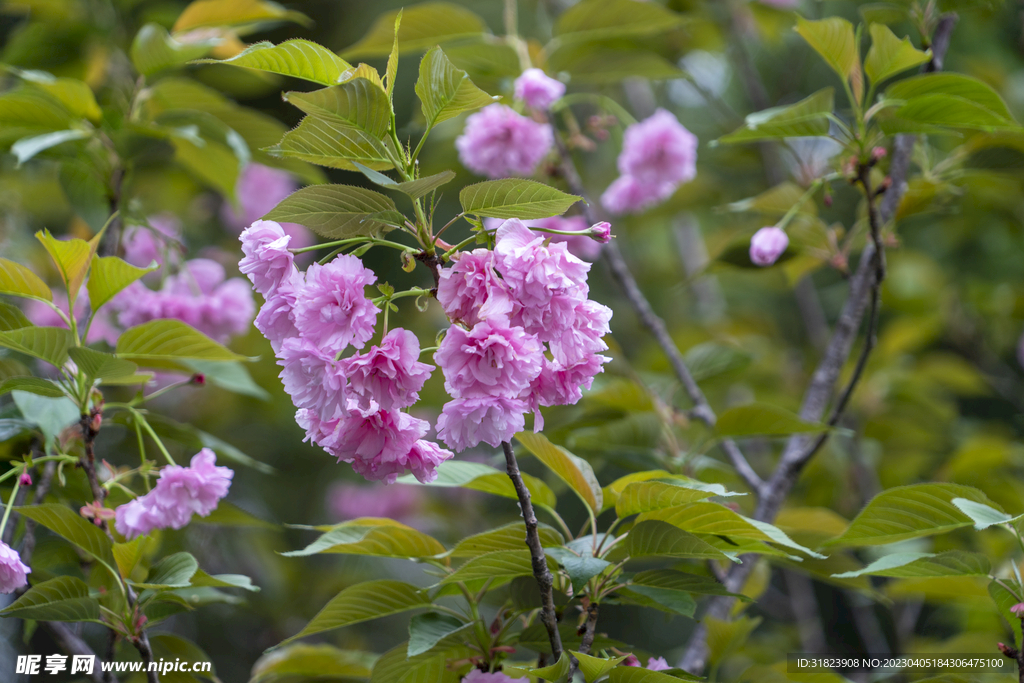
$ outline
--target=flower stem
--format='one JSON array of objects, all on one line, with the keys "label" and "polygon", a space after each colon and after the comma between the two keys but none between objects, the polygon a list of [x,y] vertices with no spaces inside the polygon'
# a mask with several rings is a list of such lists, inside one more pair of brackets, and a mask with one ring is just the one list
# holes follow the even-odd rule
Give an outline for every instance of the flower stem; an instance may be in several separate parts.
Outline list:
[{"label": "flower stem", "polygon": [[14,487],[7,505],[6,506],[2,520],[0,523],[0,535],[1,537],[11,514],[20,484],[20,475],[15,481]]}]

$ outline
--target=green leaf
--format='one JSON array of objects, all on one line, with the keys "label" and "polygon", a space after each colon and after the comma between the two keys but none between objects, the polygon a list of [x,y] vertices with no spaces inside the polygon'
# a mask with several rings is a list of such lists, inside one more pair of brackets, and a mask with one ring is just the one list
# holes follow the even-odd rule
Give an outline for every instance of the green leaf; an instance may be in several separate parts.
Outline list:
[{"label": "green leaf", "polygon": [[932,94],[915,97],[889,115],[879,117],[879,127],[888,134],[911,132],[932,133],[941,128],[956,129],[972,129],[992,132],[1005,131],[1018,131],[1020,128],[1014,120],[1005,118],[973,100],[945,94]]},{"label": "green leaf", "polygon": [[480,579],[492,579],[496,580],[509,579],[519,576],[533,575],[530,551],[529,549],[490,552],[476,557],[469,560],[457,570],[443,579],[439,582],[443,585],[461,582],[469,582]]},{"label": "green leaf", "polygon": [[407,658],[407,643],[402,643],[380,657],[373,666],[370,683],[458,683],[460,677],[447,666],[449,660],[465,659],[472,656],[474,651],[464,646],[458,645],[449,646],[411,658]]},{"label": "green leaf", "polygon": [[678,67],[657,53],[647,50],[632,49],[626,50],[608,48],[600,45],[571,43],[554,51],[548,60],[547,67],[552,73],[566,72],[570,74],[573,83],[611,84],[632,77],[641,77],[651,81],[685,78],[686,74]]},{"label": "green leaf", "polygon": [[980,490],[961,485],[932,483],[895,487],[882,492],[873,498],[857,516],[841,536],[826,542],[824,546],[859,546],[882,545],[913,538],[943,533],[959,528],[973,525],[973,520],[954,505],[952,499],[961,498],[996,507]]},{"label": "green leaf", "polygon": [[460,201],[464,211],[484,217],[505,218],[518,218],[526,220],[543,218],[562,214],[581,198],[532,180],[510,178],[482,182],[466,186],[460,191]]},{"label": "green leaf", "polygon": [[191,579],[199,569],[198,562],[189,552],[178,552],[164,558],[152,568],[145,582],[132,582],[138,588],[161,590],[187,587],[191,585]]},{"label": "green leaf", "polygon": [[632,37],[636,38],[670,31],[680,26],[684,20],[682,16],[655,3],[637,4],[632,0],[584,0],[567,9],[558,19],[554,28],[554,35],[562,42],[589,42],[617,38]]},{"label": "green leaf", "polygon": [[586,681],[596,681],[606,674],[623,661],[626,657],[622,656],[603,659],[579,652],[572,653],[576,658],[579,666],[579,670],[583,672]]},{"label": "green leaf", "polygon": [[993,525],[1010,523],[1019,519],[1024,515],[1012,516],[1004,513],[988,505],[963,498],[955,498],[950,502],[962,512],[972,519],[976,530],[983,530]]},{"label": "green leaf", "polygon": [[70,331],[64,328],[46,327],[29,327],[0,333],[0,346],[8,348],[43,360],[57,367],[61,367],[66,361],[68,357],[68,350],[72,344],[72,337]]},{"label": "green leaf", "polygon": [[116,353],[118,357],[138,361],[141,366],[150,361],[185,359],[212,360],[245,360],[241,357],[185,323],[170,319],[158,319],[128,329],[118,339]]},{"label": "green leaf", "polygon": [[720,416],[715,426],[715,433],[721,437],[744,437],[757,435],[770,436],[784,436],[801,433],[813,433],[829,430],[826,425],[804,421],[797,415],[772,404],[754,403],[733,408],[726,411]]},{"label": "green leaf", "polygon": [[0,122],[6,130],[2,132],[4,140],[13,140],[30,135],[67,129],[75,119],[57,98],[35,89],[25,88],[0,95]]},{"label": "green leaf", "polygon": [[[465,461],[449,460],[437,467],[437,478],[428,484],[422,484],[411,475],[405,475],[397,480],[400,484],[466,488],[517,500],[518,496],[512,483],[506,473],[484,464]],[[542,480],[524,473],[523,478],[534,504],[547,507],[555,507],[556,498],[552,490]]]},{"label": "green leaf", "polygon": [[465,628],[472,626],[472,623],[466,623],[452,616],[435,612],[427,612],[416,616],[410,620],[407,653],[407,657],[414,657],[429,651],[443,639]]},{"label": "green leaf", "polygon": [[[33,326],[31,322],[19,308],[0,300],[0,331],[9,331]],[[0,371],[0,377],[5,377],[4,373]],[[23,374],[32,374],[27,372]]]},{"label": "green leaf", "polygon": [[455,117],[464,112],[473,110],[495,102],[499,98],[490,96],[472,83],[466,72],[453,66],[440,47],[434,47],[425,54],[420,64],[419,77],[415,85],[415,91],[421,102],[422,109],[428,131],[439,123]]},{"label": "green leaf", "polygon": [[520,678],[527,675],[545,680],[554,683],[562,679],[567,676],[571,669],[571,663],[569,658],[564,651],[558,660],[555,664],[541,668],[527,669],[508,665],[504,665],[503,670],[507,675]]},{"label": "green leaf", "polygon": [[797,15],[797,25],[795,29],[806,41],[844,81],[850,78],[858,66],[858,50],[852,24],[839,16],[816,21],[809,21]]},{"label": "green leaf", "polygon": [[126,287],[160,266],[154,262],[145,268],[138,268],[117,257],[95,257],[92,262],[89,280],[87,284],[91,305],[94,311],[101,307]]},{"label": "green leaf", "polygon": [[137,32],[130,49],[130,57],[137,71],[144,76],[151,76],[162,71],[182,66],[205,55],[224,39],[219,36],[207,39],[182,43],[171,36],[163,26],[155,23],[147,23]]},{"label": "green leaf", "polygon": [[66,142],[84,139],[92,136],[89,131],[78,129],[69,129],[71,130],[57,131],[20,139],[12,145],[10,151],[16,158],[18,166],[44,151]]},{"label": "green leaf", "polygon": [[89,597],[89,587],[80,579],[69,576],[61,576],[32,586],[14,602],[0,612],[0,616],[34,620],[80,622],[85,621],[94,621],[100,623],[99,603],[96,599]]},{"label": "green leaf", "polygon": [[636,667],[615,666],[611,671],[607,683],[677,683],[681,680],[697,681],[702,679],[679,669],[672,669],[668,671],[654,671]]},{"label": "green leaf", "polygon": [[76,364],[80,372],[84,373],[90,385],[96,380],[111,380],[129,378],[134,376],[138,369],[137,365],[129,361],[117,358],[111,354],[104,353],[83,347],[74,347],[69,350],[69,356]]},{"label": "green leaf", "polygon": [[653,480],[649,481],[630,483],[624,488],[615,503],[616,515],[621,518],[631,515],[658,509],[672,507],[686,503],[700,501],[716,495],[713,491],[703,490],[686,486],[687,482],[667,480]]},{"label": "green leaf", "polygon": [[334,120],[341,124],[353,126],[362,130],[375,138],[382,138],[387,135],[390,124],[391,105],[386,93],[372,81],[359,77],[338,85],[309,92],[287,92],[282,96],[285,100],[309,115],[324,119]]},{"label": "green leaf", "polygon": [[260,588],[254,585],[250,577],[244,575],[232,574],[228,574],[210,575],[200,569],[191,577],[190,586],[197,587],[232,588],[240,588],[252,592],[259,592]]},{"label": "green leaf", "polygon": [[[199,181],[229,199],[233,197],[239,174],[243,163],[234,149],[218,141],[202,138],[198,140],[176,136],[169,139],[174,151],[174,160]],[[235,139],[242,141],[236,133]]]},{"label": "green leaf", "polygon": [[359,236],[378,236],[389,230],[388,226],[369,217],[375,214],[387,211],[398,211],[394,201],[385,195],[365,188],[345,185],[317,185],[302,188],[287,197],[263,218],[269,220],[299,223],[309,228],[318,234],[331,239],[346,239]]},{"label": "green leaf", "polygon": [[322,553],[352,554],[385,557],[418,558],[439,555],[445,552],[444,546],[432,537],[396,521],[384,518],[361,518],[326,528],[327,532],[303,550],[282,553],[288,557],[299,557]]},{"label": "green leaf", "polygon": [[282,645],[303,637],[405,611],[430,606],[430,600],[413,585],[396,580],[384,579],[358,583],[343,590],[324,606],[322,610],[297,634],[283,641]]},{"label": "green leaf", "polygon": [[998,93],[990,86],[977,78],[955,73],[935,73],[915,76],[897,82],[886,88],[885,99],[907,101],[927,95],[948,95],[970,101],[990,111],[1002,119],[1012,121],[1013,118],[1006,104]]},{"label": "green leaf", "polygon": [[115,578],[119,576],[112,550],[112,542],[101,529],[68,507],[58,504],[40,504],[15,508],[19,514],[31,519],[64,538],[93,557],[107,568]]},{"label": "green leaf", "polygon": [[361,40],[342,52],[347,57],[382,57],[390,54],[396,39],[400,52],[413,52],[455,39],[487,33],[487,27],[481,18],[469,10],[453,3],[443,2],[428,2],[404,7],[402,22],[396,34],[395,27],[398,10],[385,13],[379,16]]},{"label": "green leaf", "polygon": [[[516,522],[504,526],[467,537],[458,542],[448,555],[454,558],[466,558],[475,557],[486,553],[504,550],[521,550],[526,544],[526,528],[524,523]],[[541,524],[538,530],[542,547],[556,547],[564,544],[565,540],[559,532],[551,527]]]},{"label": "green leaf", "polygon": [[410,181],[398,182],[387,176],[366,167],[356,162],[357,169],[372,182],[382,187],[402,192],[415,199],[419,198],[440,187],[454,179],[456,174],[450,169],[437,174]]},{"label": "green leaf", "polygon": [[292,39],[275,46],[272,42],[264,41],[251,45],[240,53],[228,59],[222,60],[208,59],[196,60],[197,63],[209,63],[228,64],[301,79],[325,85],[333,85],[345,80],[345,72],[352,69],[352,65],[338,57],[335,53],[316,43],[301,39]]},{"label": "green leaf", "polygon": [[22,415],[28,423],[36,425],[45,437],[47,445],[51,444],[65,428],[78,421],[80,415],[77,405],[66,397],[56,398],[50,398],[16,390],[11,393],[14,401]]},{"label": "green leaf", "polygon": [[600,512],[603,506],[603,492],[588,462],[551,443],[543,434],[534,434],[527,431],[516,434],[517,441],[542,462],[566,483],[595,514]]},{"label": "green leaf", "polygon": [[179,15],[172,30],[176,34],[198,28],[215,27],[238,27],[240,32],[253,29],[269,22],[273,23],[288,21],[309,26],[312,22],[307,16],[299,12],[286,9],[275,2],[264,0],[195,0]]},{"label": "green leaf", "polygon": [[68,112],[77,117],[83,117],[95,122],[102,118],[102,112],[99,107],[90,86],[83,81],[73,78],[59,78],[48,72],[37,70],[23,70],[8,66],[7,70],[21,78],[33,88],[43,91],[60,102]]},{"label": "green leaf", "polygon": [[565,547],[555,547],[545,549],[545,554],[559,563],[569,576],[574,590],[574,594],[580,594],[590,579],[600,574],[612,564],[606,560],[586,554],[580,555]]},{"label": "green leaf", "polygon": [[388,57],[385,74],[386,92],[390,100],[393,95],[398,70],[400,50],[398,37],[401,24],[402,14],[402,10],[399,11],[395,18],[394,31],[394,38],[391,52]]},{"label": "green leaf", "polygon": [[348,170],[357,170],[352,162],[359,162],[375,170],[386,170],[393,167],[385,142],[359,128],[337,121],[307,115],[298,126],[287,133],[278,145],[267,150],[270,154],[281,157],[299,159],[323,166]]},{"label": "green leaf", "polygon": [[[278,526],[259,518],[232,504],[222,500],[212,512],[205,517],[193,517],[193,522],[197,523],[223,526],[248,527],[270,530],[277,530]],[[215,445],[210,447],[216,450]],[[272,474],[277,470],[271,470]]]},{"label": "green leaf", "polygon": [[715,142],[727,144],[793,137],[827,136],[830,123],[828,117],[833,112],[834,102],[834,89],[830,87],[821,90],[795,104],[767,109],[748,115],[743,126],[731,133],[720,138]]},{"label": "green leaf", "polygon": [[643,521],[637,523],[629,532],[624,546],[626,554],[632,557],[657,556],[704,559],[729,559],[728,556],[694,535],[663,521]]},{"label": "green leaf", "polygon": [[36,238],[41,242],[55,264],[65,285],[72,310],[79,290],[85,278],[94,255],[98,246],[98,235],[88,242],[75,238],[64,240],[58,240],[51,235],[47,229],[35,234]]},{"label": "green leaf", "polygon": [[988,584],[988,591],[999,612],[1005,621],[1010,625],[1015,637],[1014,643],[1020,643],[1022,639],[1022,627],[1020,618],[1010,611],[1011,607],[1021,602],[1021,598],[1013,593],[1005,587],[998,581],[994,580]]},{"label": "green leaf", "polygon": [[33,272],[24,266],[4,258],[0,258],[0,293],[29,298],[52,301],[52,293],[48,286]]},{"label": "green leaf", "polygon": [[0,381],[0,396],[13,391],[20,391],[46,397],[54,398],[66,396],[64,391],[53,382],[45,379],[33,377],[14,377]]},{"label": "green leaf", "polygon": [[750,598],[744,595],[729,592],[722,584],[711,578],[670,569],[656,569],[636,573],[630,580],[630,587],[643,586],[683,592],[710,595],[731,596],[747,602],[752,602]]},{"label": "green leaf", "polygon": [[371,672],[366,655],[361,652],[341,650],[333,646],[324,644],[314,645],[297,644],[267,653],[255,663],[248,683],[293,683],[298,680],[341,680],[356,679],[360,680],[368,678]]},{"label": "green leaf", "polygon": [[688,593],[647,586],[629,586],[617,590],[616,595],[619,601],[626,604],[631,604],[655,609],[672,614],[680,614],[687,617],[693,617],[696,607],[695,601]]},{"label": "green leaf", "polygon": [[[210,384],[241,395],[249,396],[263,400],[270,400],[270,395],[254,381],[246,366],[239,362],[192,360],[182,361],[182,365],[204,375],[206,381]],[[245,459],[251,460],[247,455]],[[261,463],[261,467],[267,467]]]},{"label": "green leaf", "polygon": [[874,85],[902,72],[928,62],[931,58],[931,50],[922,51],[915,48],[907,36],[900,40],[885,24],[871,24],[869,30],[872,40],[872,44],[865,58],[864,67],[865,72]]},{"label": "green leaf", "polygon": [[939,554],[923,553],[895,553],[883,556],[862,569],[835,574],[834,578],[853,578],[866,575],[902,578],[923,578],[949,576],[989,575],[991,568],[990,562],[984,555],[956,550],[951,550]]}]

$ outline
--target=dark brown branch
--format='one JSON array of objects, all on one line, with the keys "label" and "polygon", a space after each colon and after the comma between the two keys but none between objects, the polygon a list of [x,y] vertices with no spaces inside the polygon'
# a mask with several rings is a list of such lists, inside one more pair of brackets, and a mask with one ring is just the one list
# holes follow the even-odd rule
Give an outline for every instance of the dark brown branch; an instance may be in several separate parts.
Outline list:
[{"label": "dark brown branch", "polygon": [[[664,322],[655,312],[639,286],[616,243],[612,240],[602,248],[602,254],[614,278],[623,291],[632,308],[658,344],[694,406],[690,414],[709,427],[714,427],[717,417],[691,373]],[[584,199],[583,209],[586,220],[592,224],[604,219],[590,201],[569,150],[559,135],[555,135],[555,141],[562,163],[562,173],[571,191]],[[764,483],[747,461],[738,447],[732,439],[723,439],[721,445],[736,470],[755,494],[759,494]]]},{"label": "dark brown branch", "polygon": [[596,627],[598,619],[599,608],[599,604],[595,602],[590,602],[587,607],[587,618],[581,630],[582,637],[579,652],[586,654],[590,653],[596,633]]},{"label": "dark brown branch", "polygon": [[107,678],[102,672],[101,662],[89,645],[70,629],[67,624],[59,622],[41,622],[42,626],[47,630],[63,651],[70,655],[87,656],[94,657],[95,665],[89,679],[97,683],[117,683],[116,677],[109,673]]},{"label": "dark brown branch", "polygon": [[531,552],[532,570],[540,591],[542,603],[541,619],[547,631],[552,650],[552,657],[555,662],[560,658],[563,650],[558,624],[553,595],[553,577],[547,565],[547,559],[540,541],[538,529],[538,521],[533,508],[530,494],[521,475],[515,455],[510,443],[502,441],[502,447],[505,455],[508,475],[515,488],[526,527],[526,544]]}]

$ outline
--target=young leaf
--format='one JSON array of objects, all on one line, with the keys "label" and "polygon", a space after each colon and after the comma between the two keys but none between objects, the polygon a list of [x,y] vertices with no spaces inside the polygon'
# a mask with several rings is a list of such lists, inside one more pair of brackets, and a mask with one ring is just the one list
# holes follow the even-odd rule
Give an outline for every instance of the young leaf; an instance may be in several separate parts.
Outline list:
[{"label": "young leaf", "polygon": [[426,613],[413,616],[409,625],[409,637],[407,651],[407,657],[413,657],[428,652],[442,640],[459,631],[472,625],[449,615],[435,612],[426,612]]},{"label": "young leaf", "polygon": [[517,441],[542,462],[574,490],[584,503],[597,514],[603,508],[603,493],[590,465],[588,462],[551,443],[543,434],[535,434],[528,432],[522,432],[516,435]]},{"label": "young leaf", "polygon": [[244,575],[230,574],[210,575],[200,569],[192,577],[190,582],[193,587],[239,588],[253,592],[259,592],[260,588],[254,585],[250,577]]},{"label": "young leaf", "polygon": [[365,188],[343,185],[319,185],[301,188],[283,200],[263,218],[269,220],[300,223],[322,236],[333,239],[346,239],[359,236],[378,236],[388,231],[389,227],[384,223],[368,218],[374,214],[387,211],[398,211],[394,201],[385,195]]},{"label": "young leaf", "polygon": [[951,502],[962,512],[972,519],[976,530],[983,530],[993,525],[1010,523],[1019,519],[1024,515],[1012,516],[1004,513],[988,505],[963,498],[954,498]]},{"label": "young leaf", "polygon": [[359,162],[375,170],[387,170],[394,166],[384,141],[358,128],[336,121],[307,115],[298,126],[287,133],[278,145],[267,150],[271,155],[299,159],[323,166],[355,171],[352,161]]},{"label": "young leaf", "polygon": [[715,426],[715,433],[721,437],[743,437],[756,435],[773,436],[785,436],[798,433],[811,433],[825,431],[829,428],[823,424],[804,421],[795,414],[772,404],[755,403],[731,408],[722,414]]},{"label": "young leaf", "polygon": [[829,123],[828,115],[832,113],[834,105],[834,90],[830,87],[821,90],[795,104],[767,109],[748,115],[743,126],[735,131],[720,138],[715,142],[727,144],[793,137],[811,137],[828,135]]},{"label": "young leaf", "polygon": [[334,120],[339,124],[353,126],[362,130],[375,138],[382,138],[387,135],[390,124],[391,105],[386,93],[372,81],[359,76],[342,84],[309,92],[285,92],[283,99],[308,114],[323,119]]},{"label": "young leaf", "polygon": [[162,590],[187,587],[191,585],[191,580],[198,570],[198,561],[188,552],[178,552],[166,557],[151,569],[145,582],[133,582],[135,586],[144,589]]},{"label": "young leaf", "polygon": [[751,598],[741,594],[730,593],[722,584],[711,578],[670,569],[655,569],[641,572],[633,575],[629,582],[632,587],[645,586],[688,593],[729,596],[734,597],[747,602],[751,602]]},{"label": "young leaf", "polygon": [[909,132],[932,133],[944,129],[971,129],[991,132],[1010,131],[1019,131],[1020,127],[1014,120],[1005,118],[972,100],[946,94],[937,93],[915,97],[890,114],[879,117],[879,127],[888,134]]},{"label": "young leaf", "polygon": [[456,68],[439,47],[434,47],[425,54],[420,64],[419,77],[415,85],[415,91],[421,102],[426,125],[428,130],[437,124],[463,113],[491,104],[498,99],[487,94],[472,83],[465,71]]},{"label": "young leaf", "polygon": [[555,664],[541,668],[529,669],[506,665],[502,668],[510,675],[519,677],[530,676],[554,683],[565,678],[571,670],[571,664],[568,656],[563,652],[559,659]]},{"label": "young leaf", "polygon": [[282,683],[297,677],[301,680],[314,680],[318,679],[335,680],[364,680],[370,676],[371,670],[365,653],[361,652],[341,650],[333,646],[324,644],[314,645],[297,644],[266,654],[257,661],[253,667],[249,683]]},{"label": "young leaf", "polygon": [[[462,487],[516,500],[518,496],[513,485],[506,473],[484,464],[464,461],[449,460],[441,464],[437,470],[438,476],[434,481],[425,485],[443,487]],[[556,503],[556,498],[552,490],[542,480],[524,473],[522,476],[533,501],[537,506],[554,507]],[[405,475],[397,480],[400,484],[423,485],[411,475]]]},{"label": "young leaf", "polygon": [[1013,117],[1001,96],[990,86],[977,78],[955,73],[936,73],[919,75],[896,82],[887,88],[885,94],[886,99],[907,101],[927,95],[948,95],[970,101],[990,111],[1002,119],[1012,121]]},{"label": "young leaf", "polygon": [[35,234],[36,238],[42,243],[56,265],[67,290],[70,306],[72,310],[79,290],[87,274],[90,264],[98,246],[98,238],[87,241],[75,238],[67,240],[57,240],[46,229]]},{"label": "young leaf", "polygon": [[89,587],[80,579],[69,576],[61,576],[30,587],[26,593],[0,612],[0,616],[45,621],[64,621],[73,622],[94,621],[101,624],[99,604],[96,599],[89,597]]},{"label": "young leaf", "polygon": [[615,503],[616,515],[621,518],[640,513],[674,506],[706,499],[715,495],[715,492],[691,488],[672,481],[661,480],[629,483],[622,491]]},{"label": "young leaf", "polygon": [[450,169],[437,174],[416,179],[410,181],[398,182],[387,176],[368,168],[356,162],[355,165],[364,176],[379,186],[403,192],[415,200],[453,180],[456,174]]},{"label": "young leaf", "polygon": [[512,550],[491,552],[471,559],[454,572],[443,579],[440,583],[444,585],[461,582],[468,582],[480,579],[492,579],[496,581],[515,577],[533,575],[530,550],[524,548],[523,550]]},{"label": "young leaf", "polygon": [[33,377],[13,377],[0,381],[0,396],[13,391],[20,391],[51,398],[63,397],[65,395],[63,390],[50,380]]},{"label": "young leaf", "polygon": [[265,41],[253,44],[237,55],[225,60],[207,59],[196,60],[196,63],[209,63],[228,64],[301,79],[325,85],[334,85],[344,80],[344,75],[353,66],[324,47],[311,41],[300,39],[292,39],[275,46],[272,42]]},{"label": "young leaf", "polygon": [[532,180],[510,178],[482,182],[466,186],[460,191],[460,201],[464,211],[484,217],[505,218],[517,218],[528,220],[543,218],[562,214],[582,198]]},{"label": "young leaf", "polygon": [[403,12],[400,9],[396,16],[394,27],[394,37],[392,49],[389,55],[386,68],[385,82],[387,95],[392,98],[399,64],[399,39],[398,39],[402,16]]},{"label": "young leaf", "polygon": [[859,55],[852,24],[841,17],[833,17],[816,21],[810,21],[798,16],[796,30],[806,41],[845,82],[852,76],[858,65]]},{"label": "young leaf", "polygon": [[48,286],[33,272],[24,266],[8,259],[0,258],[0,294],[5,294],[48,301],[52,301],[52,293]]},{"label": "young leaf", "polygon": [[[19,308],[0,300],[0,331],[9,331],[33,326],[31,322]],[[10,376],[0,371],[0,377]],[[30,372],[23,374],[31,374]]]},{"label": "young leaf", "polygon": [[58,504],[43,504],[17,507],[17,512],[31,519],[64,538],[90,555],[106,567],[114,577],[119,576],[112,550],[112,542],[101,529],[87,520],[67,506]]},{"label": "young leaf", "polygon": [[1005,588],[1000,581],[994,580],[988,584],[988,591],[999,612],[1005,621],[1010,625],[1015,637],[1015,643],[1021,642],[1022,636],[1022,627],[1020,618],[1009,609],[1021,601],[1020,597]]},{"label": "young leaf", "polygon": [[696,607],[696,603],[688,593],[646,586],[631,586],[618,589],[615,594],[619,602],[652,608],[671,614],[679,614],[689,617],[693,617]]},{"label": "young leaf", "polygon": [[144,366],[149,361],[184,359],[215,360],[245,360],[241,357],[185,323],[170,319],[158,319],[128,329],[119,337],[116,349],[116,356],[140,362]]},{"label": "young leaf", "polygon": [[72,344],[72,337],[70,331],[64,328],[46,327],[29,327],[0,333],[0,347],[5,347],[40,359],[57,367],[62,367],[68,357],[68,350]]},{"label": "young leaf", "polygon": [[956,550],[950,550],[939,554],[923,553],[895,553],[884,556],[862,569],[835,574],[835,578],[852,578],[865,575],[905,578],[923,578],[947,576],[988,576],[991,569],[990,562],[984,555]]},{"label": "young leaf", "polygon": [[360,518],[330,527],[325,527],[326,533],[302,550],[283,553],[286,557],[298,557],[321,553],[347,554],[410,558],[429,557],[445,553],[445,549],[442,544],[430,536],[393,520],[382,518]]},{"label": "young leaf", "polygon": [[930,60],[931,50],[922,51],[914,48],[907,36],[900,40],[885,24],[871,24],[869,29],[873,43],[865,58],[864,71],[875,85],[897,74],[920,65]]},{"label": "young leaf", "polygon": [[624,552],[631,557],[656,556],[703,559],[729,559],[728,556],[694,535],[663,521],[644,521],[638,523],[629,531],[625,544]]},{"label": "young leaf", "polygon": [[616,38],[641,37],[671,31],[684,23],[684,17],[660,5],[651,3],[638,5],[632,0],[583,0],[571,7],[560,16],[554,27],[554,33],[560,42],[592,42]]},{"label": "young leaf", "polygon": [[[34,89],[24,88],[0,95],[0,122],[6,128],[20,132],[22,136],[67,129],[74,119],[58,99],[44,92]],[[10,133],[6,130],[5,135]]]},{"label": "young leaf", "polygon": [[[526,538],[526,528],[524,523],[518,522],[470,536],[458,542],[448,555],[454,558],[466,558],[475,557],[486,553],[504,550],[520,550],[525,546]],[[538,531],[542,547],[556,547],[564,544],[565,540],[558,531],[546,525],[541,524]]]},{"label": "young leaf", "polygon": [[297,634],[283,641],[281,645],[303,637],[405,611],[430,606],[430,601],[419,589],[410,584],[394,580],[386,579],[358,583],[342,591],[326,604],[318,614]]},{"label": "young leaf", "polygon": [[147,23],[137,32],[130,49],[130,56],[133,64],[139,73],[148,76],[170,69],[180,67],[207,54],[211,49],[223,41],[221,37],[183,43],[172,37],[163,26],[155,23]]},{"label": "young leaf", "polygon": [[300,12],[288,10],[275,2],[264,0],[194,0],[179,16],[172,30],[176,34],[198,28],[213,27],[239,27],[251,29],[268,22],[290,21],[304,25],[311,25],[311,20]]},{"label": "young leaf", "polygon": [[44,436],[47,444],[51,444],[63,430],[80,418],[78,407],[67,397],[52,398],[15,390],[11,395],[21,414],[27,423],[37,426]]},{"label": "young leaf", "polygon": [[66,142],[84,139],[92,136],[89,131],[77,129],[68,129],[20,139],[11,146],[10,151],[15,157],[19,166],[44,151],[50,149]]},{"label": "young leaf", "polygon": [[562,547],[546,548],[545,554],[559,563],[569,576],[575,594],[580,594],[588,581],[592,578],[600,574],[612,564],[608,561],[585,553],[580,555],[567,548]]},{"label": "young leaf", "polygon": [[95,257],[92,263],[90,275],[87,285],[91,308],[96,311],[127,286],[159,267],[154,261],[147,268],[138,268],[117,257]]},{"label": "young leaf", "polygon": [[480,17],[464,7],[448,2],[427,2],[405,7],[402,11],[403,19],[396,33],[395,27],[399,9],[378,16],[362,40],[342,52],[347,57],[382,57],[390,54],[397,39],[399,50],[403,52],[413,52],[455,39],[484,34],[487,30],[487,26]]}]

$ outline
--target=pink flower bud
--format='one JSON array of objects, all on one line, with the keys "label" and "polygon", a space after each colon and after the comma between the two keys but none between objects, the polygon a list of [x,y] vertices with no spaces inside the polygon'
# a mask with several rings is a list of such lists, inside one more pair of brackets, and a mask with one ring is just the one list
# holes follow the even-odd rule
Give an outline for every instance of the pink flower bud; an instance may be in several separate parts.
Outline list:
[{"label": "pink flower bud", "polygon": [[610,223],[603,221],[597,223],[590,227],[590,236],[595,240],[603,244],[606,244],[611,240]]},{"label": "pink flower bud", "polygon": [[788,246],[789,240],[785,232],[780,228],[772,226],[762,228],[755,233],[751,239],[749,254],[752,262],[760,267],[769,266],[775,263]]},{"label": "pink flower bud", "polygon": [[205,374],[201,373],[195,373],[191,378],[190,383],[200,386],[204,386],[206,382]]},{"label": "pink flower bud", "polygon": [[19,486],[31,486],[33,483],[32,479],[27,471],[22,473],[19,477]]},{"label": "pink flower bud", "polygon": [[628,654],[621,664],[622,666],[637,667],[642,667],[639,660],[634,654]]},{"label": "pink flower bud", "polygon": [[1009,608],[1011,613],[1018,617],[1024,618],[1024,602],[1013,605]]},{"label": "pink flower bud", "polygon": [[871,153],[871,157],[875,162],[879,161],[887,155],[887,150],[883,147],[877,146],[872,149]]}]

